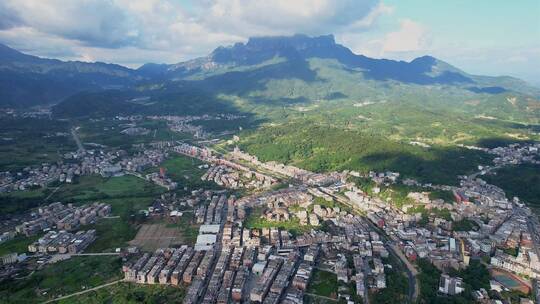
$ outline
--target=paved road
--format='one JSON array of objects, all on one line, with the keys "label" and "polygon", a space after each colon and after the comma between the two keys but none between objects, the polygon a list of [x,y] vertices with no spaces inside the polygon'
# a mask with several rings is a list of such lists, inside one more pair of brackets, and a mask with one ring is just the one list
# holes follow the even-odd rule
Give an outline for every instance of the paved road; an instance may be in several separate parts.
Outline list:
[{"label": "paved road", "polygon": [[87,253],[71,254],[71,256],[116,256],[120,255],[120,253],[112,252],[104,252],[100,253]]},{"label": "paved road", "polygon": [[80,140],[77,133],[76,132],[78,129],[78,127],[71,129],[71,133],[77,145],[79,151],[85,151],[85,149]]},{"label": "paved road", "polygon": [[69,298],[80,295],[90,292],[98,290],[102,288],[117,284],[124,281],[123,279],[115,281],[101,285],[85,290],[68,295],[60,297],[44,302],[44,304],[47,303],[51,303],[55,302]]},{"label": "paved road", "polygon": [[327,300],[334,302],[338,302],[338,300],[336,300],[336,299],[324,296],[311,293],[307,293],[307,292],[303,294],[313,297],[318,298],[319,298]]}]

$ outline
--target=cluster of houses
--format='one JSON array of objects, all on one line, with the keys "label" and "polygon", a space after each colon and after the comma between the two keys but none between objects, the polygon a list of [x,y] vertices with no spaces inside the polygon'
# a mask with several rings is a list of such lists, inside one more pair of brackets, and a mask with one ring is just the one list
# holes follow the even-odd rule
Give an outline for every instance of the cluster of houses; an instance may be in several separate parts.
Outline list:
[{"label": "cluster of houses", "polygon": [[[491,265],[528,278],[539,278],[540,265],[534,240],[534,232],[530,227],[531,210],[516,198],[508,200],[503,189],[489,184],[476,176],[489,173],[492,168],[488,166],[479,167],[480,172],[461,178],[459,186],[439,186],[428,184],[424,186],[408,179],[407,184],[454,192],[455,203],[451,204],[438,200],[431,200],[426,193],[409,193],[408,197],[414,201],[413,205],[405,205],[401,209],[376,196],[370,196],[352,185],[345,194],[355,208],[363,210],[371,221],[385,231],[399,246],[409,260],[413,261],[418,258],[426,258],[445,273],[451,268],[458,269],[467,267],[471,258],[475,256],[491,256]],[[495,159],[495,164],[515,164],[523,162],[535,162],[534,157],[538,150],[536,145],[529,144],[524,146],[515,145],[487,150],[499,156]],[[459,278],[443,277],[441,281],[441,293],[454,294],[462,291]],[[394,175],[377,174],[368,176],[378,184],[395,182]],[[508,249],[520,248],[516,257],[496,248]],[[427,222],[421,223],[426,215],[416,211],[419,206],[428,212]],[[469,227],[462,231],[459,222],[467,222]]]},{"label": "cluster of houses", "polygon": [[55,253],[64,254],[76,254],[81,252],[96,239],[96,230],[89,230],[87,231],[79,231],[75,233],[72,233],[64,231],[49,231],[37,241],[28,246],[28,252],[35,253],[51,254]]},{"label": "cluster of houses", "polygon": [[201,176],[201,179],[205,181],[212,181],[221,186],[231,189],[252,189],[257,190],[267,188],[276,183],[275,179],[272,178],[265,175],[254,172],[242,166],[237,165],[227,161],[221,160],[217,163],[223,163],[221,164],[211,166],[206,173]]},{"label": "cluster of houses", "polygon": [[336,172],[325,174],[316,173],[293,166],[281,164],[274,161],[264,162],[259,161],[257,157],[241,151],[238,147],[235,147],[233,151],[228,155],[233,159],[246,161],[256,166],[277,174],[298,180],[308,185],[315,186],[319,186],[328,185],[341,180],[345,177],[344,175]]},{"label": "cluster of houses", "polygon": [[171,115],[165,116],[147,116],[147,118],[154,120],[162,120],[167,121],[169,129],[175,132],[192,134],[196,138],[203,139],[207,138],[211,135],[204,130],[203,126],[191,124],[192,122],[199,121],[222,120],[234,120],[239,119],[245,117],[245,116],[238,115],[226,113],[222,113],[224,114],[210,115],[207,114],[199,116],[175,116]]},{"label": "cluster of houses", "polygon": [[65,156],[68,161],[51,164],[46,163],[35,167],[28,167],[17,173],[3,172],[0,175],[0,192],[7,192],[21,190],[26,190],[37,187],[45,187],[53,182],[68,183],[73,183],[76,177],[86,175],[99,174],[105,177],[121,176],[128,172],[140,172],[150,167],[158,166],[168,155],[165,149],[144,149],[140,153],[130,156],[123,150],[105,152],[102,150],[87,150],[68,153]]},{"label": "cluster of houses", "polygon": [[60,202],[56,202],[49,205],[38,208],[38,213],[32,213],[32,220],[26,221],[15,227],[15,232],[29,236],[35,235],[42,231],[46,231],[52,229],[71,231],[78,229],[82,225],[88,225],[94,223],[98,218],[108,216],[111,211],[110,205],[98,202],[90,204],[86,204],[81,206],[75,206],[71,204],[65,205]]}]

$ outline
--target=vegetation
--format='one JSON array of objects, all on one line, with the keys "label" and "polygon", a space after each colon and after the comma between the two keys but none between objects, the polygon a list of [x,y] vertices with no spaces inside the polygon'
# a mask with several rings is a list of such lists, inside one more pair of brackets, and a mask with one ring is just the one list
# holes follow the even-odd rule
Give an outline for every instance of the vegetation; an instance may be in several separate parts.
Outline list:
[{"label": "vegetation", "polygon": [[516,196],[529,205],[534,208],[540,208],[540,187],[537,186],[540,184],[540,165],[530,164],[522,164],[520,165],[504,167],[497,170],[495,175],[488,175],[481,177],[489,183],[496,185],[502,188],[510,198]]},{"label": "vegetation", "polygon": [[167,175],[173,180],[179,184],[179,188],[187,187],[190,190],[201,188],[210,189],[219,189],[219,186],[213,182],[203,181],[200,178],[205,172],[207,170],[197,167],[203,165],[202,161],[182,155],[175,155],[168,159],[161,164],[161,167],[165,168]]},{"label": "vegetation", "polygon": [[446,203],[450,203],[454,202],[455,199],[453,194],[451,191],[439,190],[431,190],[429,194],[429,198],[432,200],[441,199],[445,201]]},{"label": "vegetation", "polygon": [[0,243],[0,257],[7,254],[12,253],[24,253],[28,251],[28,245],[29,245],[37,240],[41,236],[36,236],[29,237],[21,236],[17,236],[13,239]]},{"label": "vegetation", "polygon": [[486,267],[478,260],[472,260],[468,268],[458,271],[451,271],[448,275],[462,277],[465,287],[464,293],[452,297],[440,296],[437,292],[441,272],[426,259],[419,259],[418,264],[420,271],[418,276],[420,283],[420,290],[419,303],[429,304],[444,303],[460,304],[471,303],[472,299],[471,292],[482,288],[489,290],[489,273]]},{"label": "vegetation", "polygon": [[69,132],[69,125],[65,122],[47,119],[19,118],[9,118],[1,117],[0,122],[0,172],[5,171],[18,171],[28,166],[40,164],[46,162],[56,162],[63,153],[76,150],[76,146]]},{"label": "vegetation", "polygon": [[312,278],[306,292],[318,295],[337,299],[338,283],[336,274],[326,271],[318,269],[313,270]]},{"label": "vegetation", "polygon": [[276,227],[288,231],[294,235],[311,230],[313,226],[307,225],[301,225],[299,219],[293,216],[287,221],[270,221],[266,219],[261,217],[262,212],[262,208],[256,208],[252,209],[248,217],[244,222],[244,226],[249,229],[256,228],[260,229],[263,228],[271,228]]},{"label": "vegetation", "polygon": [[519,247],[511,247],[507,248],[503,248],[503,252],[509,255],[517,257],[517,256],[519,252]]},{"label": "vegetation", "polygon": [[117,218],[101,219],[95,224],[86,226],[80,228],[85,230],[92,229],[96,230],[97,239],[89,245],[85,252],[112,252],[117,248],[127,246],[129,241],[135,237],[137,231],[133,225],[121,217]]},{"label": "vegetation", "polygon": [[335,170],[350,169],[362,172],[387,170],[400,172],[404,177],[412,177],[424,182],[428,182],[444,184],[456,184],[458,175],[472,172],[478,164],[485,163],[492,159],[489,155],[479,152],[470,150],[446,147],[435,147],[427,149],[388,139],[374,131],[366,131],[344,130],[308,120],[303,122],[291,123],[269,128],[264,128],[254,133],[248,133],[242,142],[240,147],[248,152],[256,155],[263,161],[275,160],[280,162],[289,163],[317,172]]},{"label": "vegetation", "polygon": [[175,303],[181,303],[183,298],[185,295],[185,289],[181,287],[175,287],[164,285],[147,285],[124,283],[120,283],[114,285],[71,298],[59,301],[59,304],[90,304],[113,303],[123,304],[146,303],[158,304]]},{"label": "vegetation", "polygon": [[41,204],[46,204],[56,201],[60,201],[64,203],[71,203],[82,204],[96,201],[107,202],[111,203],[115,214],[125,213],[126,209],[136,206],[144,207],[150,203],[152,199],[164,192],[163,188],[136,177],[128,175],[120,177],[104,178],[97,175],[83,176],[77,179],[75,183],[71,184],[62,184],[58,189],[54,188],[38,189],[30,191],[17,191],[0,195],[0,211],[7,213],[24,212]]},{"label": "vegetation", "polygon": [[470,231],[478,228],[478,225],[474,222],[470,220],[466,219],[462,219],[462,220],[454,222],[453,225],[453,230],[456,231]]},{"label": "vegetation", "polygon": [[83,120],[79,132],[82,141],[86,143],[95,143],[126,150],[133,149],[131,145],[163,140],[182,140],[191,139],[191,135],[170,131],[164,121],[155,121],[151,120],[138,122],[136,127],[142,127],[147,129],[151,132],[145,135],[125,135],[120,132],[129,127],[122,124],[115,120],[109,119],[102,119],[100,120]]},{"label": "vegetation", "polygon": [[0,283],[0,302],[5,303],[39,303],[44,301],[90,288],[122,278],[121,270],[121,260],[119,257],[101,256],[86,256],[84,257],[73,257],[69,260],[45,266],[45,268],[30,274],[26,277],[22,279],[13,279]]},{"label": "vegetation", "polygon": [[386,264],[390,264],[393,266],[393,270],[385,267],[385,277],[386,275],[387,288],[382,289],[377,292],[373,293],[370,300],[370,303],[390,304],[395,303],[408,303],[408,298],[409,284],[408,279],[405,275],[403,269],[400,269],[400,264],[393,258],[389,258],[382,261]]}]

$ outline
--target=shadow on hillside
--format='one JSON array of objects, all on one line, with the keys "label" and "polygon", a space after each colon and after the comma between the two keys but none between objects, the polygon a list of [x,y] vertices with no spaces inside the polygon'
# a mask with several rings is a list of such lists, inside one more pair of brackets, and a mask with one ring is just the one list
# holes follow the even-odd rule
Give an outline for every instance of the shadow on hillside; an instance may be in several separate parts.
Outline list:
[{"label": "shadow on hillside", "polygon": [[429,154],[424,155],[407,152],[392,152],[372,153],[361,158],[360,162],[366,164],[375,171],[393,171],[400,172],[404,178],[410,177],[424,183],[456,185],[458,181],[457,176],[471,173],[477,171],[477,166],[481,164],[488,164],[492,161],[492,156],[480,151],[453,148],[451,149],[431,148]]},{"label": "shadow on hillside", "polygon": [[302,59],[296,59],[261,67],[255,70],[247,71],[235,71],[209,77],[203,80],[197,81],[192,81],[192,85],[219,94],[219,93],[244,95],[254,91],[266,89],[266,83],[270,80],[287,80],[298,79],[310,83],[317,81],[325,81],[317,77],[317,73],[310,69],[308,62]]}]

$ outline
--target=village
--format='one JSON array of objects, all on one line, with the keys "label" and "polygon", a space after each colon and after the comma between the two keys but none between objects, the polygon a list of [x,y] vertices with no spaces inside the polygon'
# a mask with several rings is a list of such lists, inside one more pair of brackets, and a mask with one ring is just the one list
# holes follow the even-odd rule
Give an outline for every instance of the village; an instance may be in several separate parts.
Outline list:
[{"label": "village", "polygon": [[[311,291],[322,272],[337,276],[337,290],[332,297],[354,303],[388,287],[388,274],[396,270],[405,274],[409,284],[408,301],[412,302],[419,296],[417,259],[427,260],[440,271],[438,294],[451,296],[465,293],[463,278],[450,275],[451,271],[466,269],[472,261],[487,258],[491,278],[490,289],[501,291],[514,288],[528,294],[535,292],[540,274],[538,220],[528,207],[517,198],[508,199],[503,190],[482,180],[482,176],[501,166],[528,162],[537,163],[538,144],[512,145],[485,151],[496,156],[492,166],[480,166],[477,173],[461,177],[459,186],[424,184],[400,176],[399,172],[371,172],[364,174],[352,171],[318,173],[275,162],[263,162],[236,147],[224,155],[207,146],[178,141],[161,141],[136,146],[132,152],[108,148],[83,149],[64,155],[64,161],[25,169],[15,174],[4,172],[0,189],[4,192],[23,191],[56,183],[71,183],[80,176],[97,174],[104,178],[131,175],[161,187],[166,192],[154,199],[152,206],[138,212],[153,220],[162,219],[175,223],[186,213],[192,214],[198,233],[193,244],[160,240],[159,235],[146,235],[141,229],[129,248],[117,248],[123,259],[123,281],[135,284],[161,284],[186,289],[184,303],[303,303],[306,297],[320,297]],[[34,255],[51,257],[55,262],[65,256],[81,254],[98,237],[95,231],[84,227],[110,215],[111,206],[99,202],[77,205],[55,202],[3,222],[1,241],[7,241],[18,235],[31,236],[41,234],[40,238],[28,246],[28,254],[2,256],[3,267],[11,267]],[[179,196],[174,191],[182,185],[172,180],[161,164],[176,154],[202,161],[200,180],[218,185],[223,190],[191,189],[190,194]],[[381,195],[383,190],[394,185],[410,187],[405,204],[397,205]],[[168,121],[170,129],[185,133],[190,121],[205,118],[183,117],[153,117]],[[472,290],[478,303],[492,303],[486,290]],[[443,191],[452,194],[451,200],[430,197],[430,191]],[[156,246],[145,247],[145,238],[157,238]],[[361,187],[355,179],[369,180],[369,188]],[[8,278],[12,272],[3,270],[2,275]],[[127,136],[141,129],[121,133]],[[509,287],[508,280],[516,283]],[[159,229],[152,233],[165,233]]]}]

